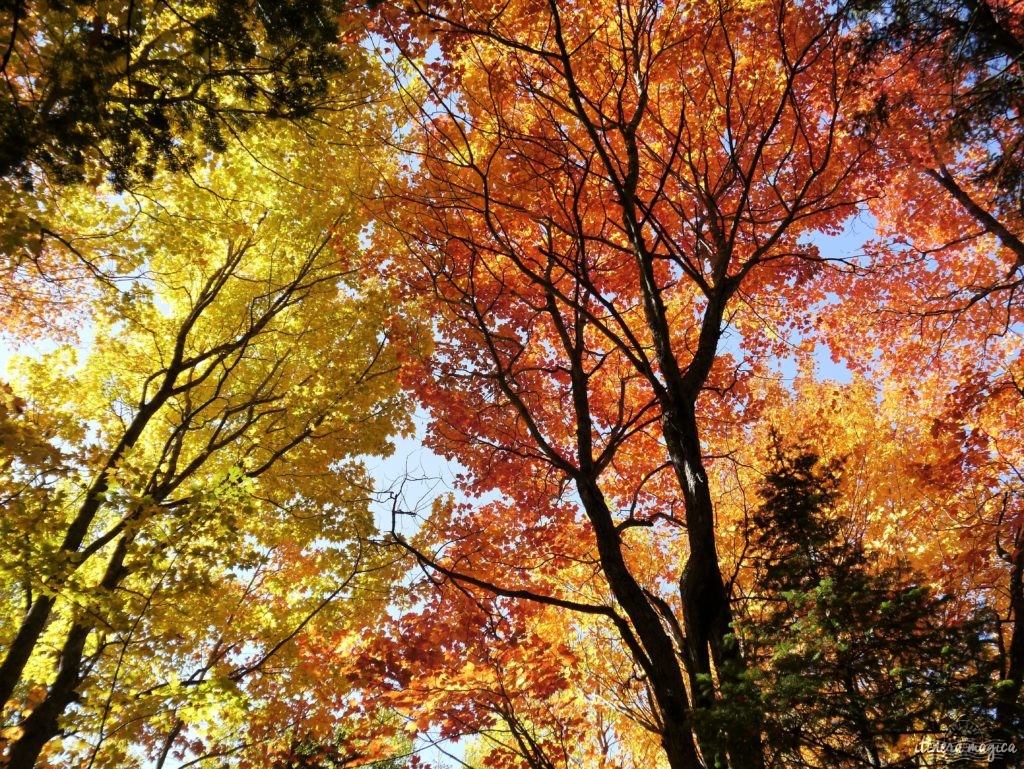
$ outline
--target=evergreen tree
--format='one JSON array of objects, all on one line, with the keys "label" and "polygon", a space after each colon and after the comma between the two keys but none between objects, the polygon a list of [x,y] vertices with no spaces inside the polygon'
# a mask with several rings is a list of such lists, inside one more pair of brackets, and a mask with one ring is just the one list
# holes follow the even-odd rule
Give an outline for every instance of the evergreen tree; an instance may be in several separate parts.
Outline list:
[{"label": "evergreen tree", "polygon": [[770,767],[872,767],[912,765],[921,736],[940,732],[954,714],[989,721],[987,694],[995,678],[989,630],[984,611],[967,618],[958,617],[948,597],[936,594],[922,577],[904,563],[883,563],[868,549],[853,522],[839,513],[841,463],[826,463],[804,446],[786,450],[776,442],[774,466],[759,493],[763,502],[753,518],[756,585],[741,634],[758,664]]}]

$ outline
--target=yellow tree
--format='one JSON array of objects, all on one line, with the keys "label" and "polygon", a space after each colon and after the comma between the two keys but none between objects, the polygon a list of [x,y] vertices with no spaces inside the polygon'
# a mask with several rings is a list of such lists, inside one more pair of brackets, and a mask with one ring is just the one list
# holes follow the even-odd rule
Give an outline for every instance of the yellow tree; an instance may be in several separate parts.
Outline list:
[{"label": "yellow tree", "polygon": [[[61,243],[109,276],[95,286],[86,344],[19,361],[12,371],[3,414],[2,621],[0,625],[0,699],[4,704],[3,752],[10,767],[28,767],[43,762],[119,766],[140,750],[161,767],[172,755],[256,755],[332,735],[346,693],[312,664],[311,648],[341,650],[353,621],[340,603],[353,600],[382,565],[359,544],[374,528],[368,505],[370,483],[359,457],[389,452],[388,439],[408,423],[395,372],[409,344],[395,345],[388,286],[358,269],[363,226],[357,196],[368,193],[369,164],[386,165],[386,158],[358,139],[380,125],[381,110],[342,111],[316,131],[261,129],[188,177],[165,176],[130,194],[66,192]],[[369,96],[373,80],[369,67],[345,86]],[[320,168],[330,156],[330,175]]]},{"label": "yellow tree", "polygon": [[259,120],[302,117],[337,104],[330,81],[359,61],[358,49],[350,50],[344,32],[350,21],[340,0],[294,0],[264,4],[248,0],[163,2],[147,0],[116,0],[102,3],[19,0],[0,9],[0,26],[3,30],[0,71],[5,86],[0,101],[0,178],[13,177],[28,182],[42,170],[60,184],[107,175],[121,188],[151,176],[159,165],[180,171],[196,162],[206,152],[224,150],[230,139]]},{"label": "yellow tree", "polygon": [[[89,276],[103,268],[63,249],[47,248],[48,241],[64,237],[58,211],[62,189],[73,184],[96,185],[107,179],[120,190],[147,181],[159,168],[181,173],[225,148],[259,122],[304,122],[358,105],[367,95],[357,84],[366,68],[354,18],[358,8],[337,0],[288,0],[284,2],[124,0],[67,3],[48,0],[19,0],[0,7],[0,216],[0,300],[7,302],[0,332],[18,335],[68,325],[81,311],[80,295]],[[338,80],[353,84],[339,90]]]}]

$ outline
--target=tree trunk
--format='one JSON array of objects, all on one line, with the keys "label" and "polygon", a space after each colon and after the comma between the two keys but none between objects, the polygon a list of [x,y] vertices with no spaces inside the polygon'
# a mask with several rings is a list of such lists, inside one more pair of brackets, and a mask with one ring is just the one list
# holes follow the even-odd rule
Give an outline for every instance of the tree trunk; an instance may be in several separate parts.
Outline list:
[{"label": "tree trunk", "polygon": [[[6,769],[32,769],[46,743],[60,734],[59,718],[78,697],[76,690],[82,680],[81,672],[86,642],[93,629],[92,625],[76,621],[69,630],[61,651],[58,673],[46,696],[20,725],[21,734],[9,747]],[[109,592],[115,589],[127,572],[124,563],[131,540],[129,536],[121,536],[98,588],[102,592]]]},{"label": "tree trunk", "polygon": [[[1019,736],[1022,722],[1019,700],[1024,680],[1024,547],[1024,529],[1018,529],[1014,537],[1014,551],[1006,557],[1010,564],[1009,586],[1010,600],[1010,642],[1005,654],[1001,685],[998,689],[996,707],[996,739],[1002,741],[1012,741]],[[991,764],[992,768],[1012,766],[1018,754],[1000,753]]]},{"label": "tree trunk", "polygon": [[662,744],[672,769],[700,769],[703,765],[696,752],[685,681],[674,646],[657,613],[628,569],[622,556],[618,532],[604,498],[597,485],[592,479],[577,481],[579,494],[594,530],[603,572],[613,593],[632,623],[647,659],[638,659],[649,679],[663,724]]},{"label": "tree trunk", "polygon": [[[712,683],[717,675],[719,694],[723,684],[738,684],[747,667],[739,646],[732,641],[733,623],[730,600],[720,569],[714,525],[714,509],[704,465],[696,412],[698,397],[716,359],[721,332],[722,310],[733,288],[722,274],[718,287],[712,292],[705,310],[697,350],[685,372],[681,372],[672,350],[665,308],[656,292],[644,296],[648,318],[666,387],[660,398],[664,440],[684,499],[689,557],[679,584],[688,646],[688,672],[696,706],[712,712],[743,704],[743,717],[725,714],[724,740],[711,733],[699,734],[702,751],[709,762],[724,760],[733,769],[764,769],[761,718],[747,715],[758,711],[753,703],[727,703],[717,696]],[[645,285],[655,286],[650,257],[638,260],[646,276]],[[723,274],[729,260],[722,258],[720,270]]]}]

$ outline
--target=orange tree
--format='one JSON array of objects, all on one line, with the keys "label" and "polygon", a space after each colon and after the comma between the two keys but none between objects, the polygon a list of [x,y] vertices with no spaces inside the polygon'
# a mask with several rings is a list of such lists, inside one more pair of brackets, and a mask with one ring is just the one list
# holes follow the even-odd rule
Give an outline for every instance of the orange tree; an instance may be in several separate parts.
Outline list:
[{"label": "orange tree", "polygon": [[[866,193],[847,184],[867,148],[846,117],[854,111],[837,27],[819,3],[553,3],[431,4],[385,16],[385,33],[407,55],[404,82],[414,128],[405,135],[418,162],[388,199],[380,241],[413,290],[433,305],[438,344],[410,381],[433,415],[431,445],[466,466],[466,492],[499,491],[500,501],[438,519],[415,547],[424,565],[465,588],[536,601],[601,618],[615,627],[648,688],[660,741],[673,768],[718,762],[741,768],[763,764],[756,698],[725,698],[722,685],[743,677],[745,658],[733,635],[729,585],[722,572],[706,455],[731,421],[754,416],[748,378],[765,370],[765,357],[781,348],[780,333],[801,323],[789,306],[806,307],[824,298],[813,283],[820,257],[803,235],[836,226]],[[583,593],[549,573],[578,557],[582,550],[600,589]]]},{"label": "orange tree", "polygon": [[[853,367],[888,380],[889,397],[900,402],[904,423],[928,427],[931,448],[922,455],[916,478],[942,505],[930,524],[936,540],[944,538],[940,529],[960,531],[960,541],[950,551],[963,590],[976,591],[1000,610],[1003,622],[999,645],[1003,666],[997,719],[1008,734],[1020,734],[1020,688],[1024,676],[1024,555],[1022,533],[1021,480],[1024,461],[1022,434],[1021,288],[1024,253],[1021,199],[1024,138],[1021,129],[1023,32],[1020,4],[984,1],[943,3],[861,2],[851,4],[866,11],[849,30],[849,39],[861,56],[860,79],[864,101],[862,119],[878,128],[874,175],[885,172],[888,184],[869,206],[878,226],[864,258],[852,259],[830,276],[831,289],[841,300],[826,308],[818,327],[836,355],[845,357]],[[881,350],[883,354],[863,355],[863,350]]]}]

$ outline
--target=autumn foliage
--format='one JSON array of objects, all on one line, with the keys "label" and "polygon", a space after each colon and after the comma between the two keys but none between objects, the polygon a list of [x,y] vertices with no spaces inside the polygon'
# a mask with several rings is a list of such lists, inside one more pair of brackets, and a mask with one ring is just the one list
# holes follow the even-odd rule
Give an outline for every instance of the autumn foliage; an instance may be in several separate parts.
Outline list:
[{"label": "autumn foliage", "polygon": [[[1014,3],[858,0],[847,5],[786,0],[421,2],[337,6],[331,3],[18,3],[0,13],[10,29],[0,129],[30,139],[1,157],[3,334],[11,349],[0,386],[0,762],[8,766],[416,767],[451,760],[493,769],[914,766],[920,744],[959,718],[974,722],[1007,767],[1024,747],[1024,452],[1021,344],[1022,14]],[[378,464],[417,425],[431,462],[390,484]]]}]

